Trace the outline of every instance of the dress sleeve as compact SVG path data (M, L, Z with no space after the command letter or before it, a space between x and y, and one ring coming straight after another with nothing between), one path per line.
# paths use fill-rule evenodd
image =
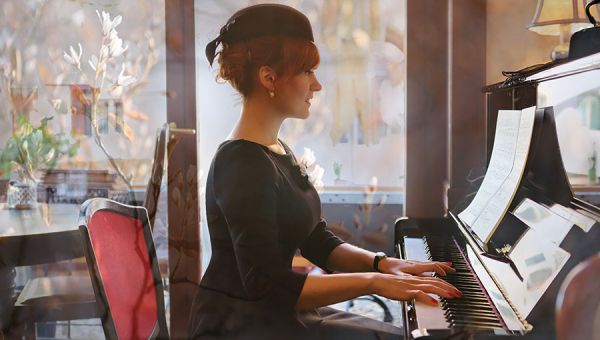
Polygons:
M326 228L327 222L322 218L307 239L303 243L300 248L302 256L303 256L313 263L323 269L328 270L326 267L326 263L329 256L333 249L345 242L336 236Z
M237 144L220 150L214 169L214 189L216 201L226 220L232 241L239 272L248 298L252 300L265 300L293 308L303 287L307 275L294 272L283 263L283 256L280 249L276 214L277 208L277 185L276 181L277 175L275 167L261 148L257 145Z

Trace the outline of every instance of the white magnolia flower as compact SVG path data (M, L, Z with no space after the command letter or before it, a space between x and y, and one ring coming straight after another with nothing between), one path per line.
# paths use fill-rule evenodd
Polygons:
M111 20L110 15L110 14L104 11L103 10L101 15L97 9L96 12L101 23L102 27L103 34L104 36L108 36L114 28L115 28L122 22L122 18L120 15Z
M73 46L70 46L70 54L67 54L67 52L64 52L64 59L69 63L75 66L79 69L81 69L80 60L80 59L82 55L82 47L80 43L78 43L79 51L78 55L74 50Z
M97 70L98 61L98 57L97 59L96 55L92 55L90 59L88 62L91 68L95 71Z
M112 29L109 34L108 38L110 39L108 40L112 40L118 37L118 32L114 29Z
M313 151L310 149L305 147L303 155L301 156L300 163L304 164L307 168L310 168L315 162L316 158Z
M117 57L124 53L127 50L128 46L123 47L123 40L115 36L115 38L110 41L109 48L109 56L112 57Z
M123 74L125 73L125 65L126 64L122 63L122 67L120 72L117 78L117 81L115 82L110 90L110 94L115 97L117 97L121 96L124 87L128 86L136 82L136 78L132 76L127 75Z
M132 84L135 83L136 79L135 77L127 75L124 74L125 70L125 65L126 64L122 63L122 68L118 76L117 80L117 84L121 86L127 86Z

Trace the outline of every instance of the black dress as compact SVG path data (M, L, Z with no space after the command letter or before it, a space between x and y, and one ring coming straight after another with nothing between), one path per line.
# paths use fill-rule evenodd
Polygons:
M313 337L324 330L317 330L323 322L322 314L338 321L342 319L329 309L316 310L311 312L296 312L294 308L307 274L291 271L292 259L297 249L311 262L325 269L327 259L332 250L344 242L326 229L326 222L321 217L321 207L318 193L310 182L303 166L299 165L291 150L283 143L286 155L279 154L260 144L241 139L222 142L214 157L208 174L206 186L206 212L212 251L212 257L202 280L191 311L190 336L194 338L229 338L267 339Z

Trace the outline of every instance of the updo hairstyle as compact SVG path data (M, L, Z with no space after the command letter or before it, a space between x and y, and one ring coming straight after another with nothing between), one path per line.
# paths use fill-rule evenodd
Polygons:
M218 62L217 81L222 80L228 82L246 99L255 89L256 84L258 84L257 73L260 67L266 65L272 67L277 75L276 83L282 84L297 74L314 68L319 64L320 58L317 48L312 41L282 36L266 36L229 44L223 43L222 49L218 56Z

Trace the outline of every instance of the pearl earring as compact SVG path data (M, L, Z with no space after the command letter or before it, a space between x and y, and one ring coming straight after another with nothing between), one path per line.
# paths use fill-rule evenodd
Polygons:
M275 95L274 91L269 91L269 95L272 99L273 97L274 99Z

